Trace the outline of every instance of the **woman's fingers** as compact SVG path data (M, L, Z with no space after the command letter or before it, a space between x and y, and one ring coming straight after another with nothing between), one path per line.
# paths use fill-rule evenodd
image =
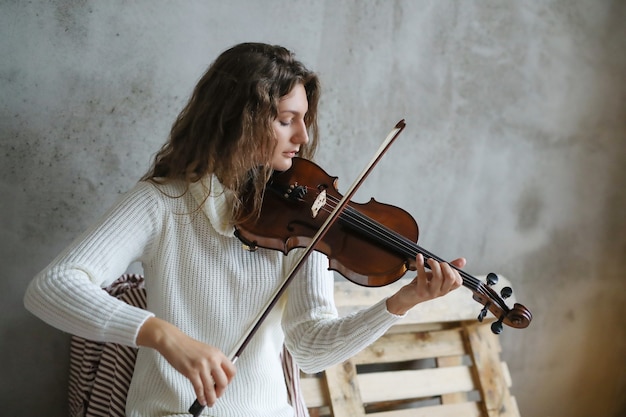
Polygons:
M437 297L445 294L461 286L462 280L458 270L454 268L462 268L465 264L465 258L459 258L449 263L445 262L439 262L431 258L426 261L430 269L429 273L425 269L422 255L420 253L416 259L418 278L418 285L421 284L423 289L432 297Z
M195 377L188 377L188 378L192 384L198 402L203 406L207 406L207 400L208 396L205 390L205 384L202 379L200 373Z
M462 268L464 267L466 263L466 259L464 258L458 258L454 260L449 263L451 264L458 268Z
M421 278L423 277L425 278L427 277L427 273L425 267L425 263L424 258L422 254L418 254L416 257L417 276Z
M212 378L211 374L204 373L200 376L202 377L203 391L203 395L206 400L205 404L209 406L213 406L217 400L218 396L216 392L216 389L213 377ZM198 400L201 402L199 397Z
M230 382L233 378L236 372L234 367L230 361L219 364L221 365L213 370L212 374L214 386L215 391L218 398L222 396L226 388Z
M458 273L447 263L440 264L442 279L441 278L440 293L442 294L446 294L450 291L456 286Z
M453 268L454 267L458 268L459 269L463 268L466 264L466 262L465 258L458 258L450 262L450 265L452 265L451 269L454 274L454 282L451 288L451 290L457 289L458 288L462 285L463 281L463 280L459 271Z
M462 282L461 276L457 268L462 268L465 264L465 259L459 258L449 263L445 262L439 262L431 258L426 261L430 270L426 270L423 255L419 254L416 257L416 266L417 274L416 278L406 285L401 288L394 294L387 299L386 303L388 311L397 315L402 315L419 303L433 299L445 295L449 292L461 286Z
M230 361L217 363L212 366L208 366L198 373L198 378L190 378L198 399L201 404L210 406L214 405L219 398L223 395L228 385L236 374L235 368Z

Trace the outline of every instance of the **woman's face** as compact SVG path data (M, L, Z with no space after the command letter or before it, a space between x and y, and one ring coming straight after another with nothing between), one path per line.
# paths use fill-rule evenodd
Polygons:
M278 105L278 114L276 118L272 123L277 142L274 151L271 162L273 169L280 171L288 170L292 164L292 158L296 156L299 151L300 145L308 143L308 135L305 123L304 118L308 109L308 102L305 89L302 84L297 84L289 93L281 98Z

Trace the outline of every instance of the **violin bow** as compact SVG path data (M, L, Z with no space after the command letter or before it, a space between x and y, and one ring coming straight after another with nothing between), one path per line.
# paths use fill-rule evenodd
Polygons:
M240 356L280 298L284 293L291 282L306 260L313 251L319 241L323 239L327 232L337 219L341 212L351 199L362 183L402 131L407 126L403 118L395 125L370 161L365 167L313 237L309 244L299 257L284 280L264 307L260 315L255 319L253 323L233 349L229 357L234 365ZM196 399L188 411L195 417L199 417L205 407Z

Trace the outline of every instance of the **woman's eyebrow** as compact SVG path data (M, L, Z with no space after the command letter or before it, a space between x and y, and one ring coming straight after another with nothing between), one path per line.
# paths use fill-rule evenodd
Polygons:
M306 110L303 114L302 112L298 110L289 109L279 110L278 114L290 113L299 116L305 114L306 114Z

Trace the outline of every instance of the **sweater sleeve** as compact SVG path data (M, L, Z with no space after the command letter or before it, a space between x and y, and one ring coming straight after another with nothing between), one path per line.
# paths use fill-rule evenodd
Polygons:
M125 272L132 262L144 260L149 256L162 224L162 202L155 187L147 183L140 183L129 192L93 226L74 242L48 266L35 277L26 290L24 304L28 310L47 323L63 331L96 341L111 342L136 347L136 337L141 326L153 313L129 305L109 295L102 288Z
M323 254L313 253L291 285L283 319L283 329L285 333L285 345L304 372L315 373L348 359L372 343L381 336L402 317L389 313L386 306L386 298L370 307L344 317L339 317L334 302L334 280L333 273L327 270L328 260Z

